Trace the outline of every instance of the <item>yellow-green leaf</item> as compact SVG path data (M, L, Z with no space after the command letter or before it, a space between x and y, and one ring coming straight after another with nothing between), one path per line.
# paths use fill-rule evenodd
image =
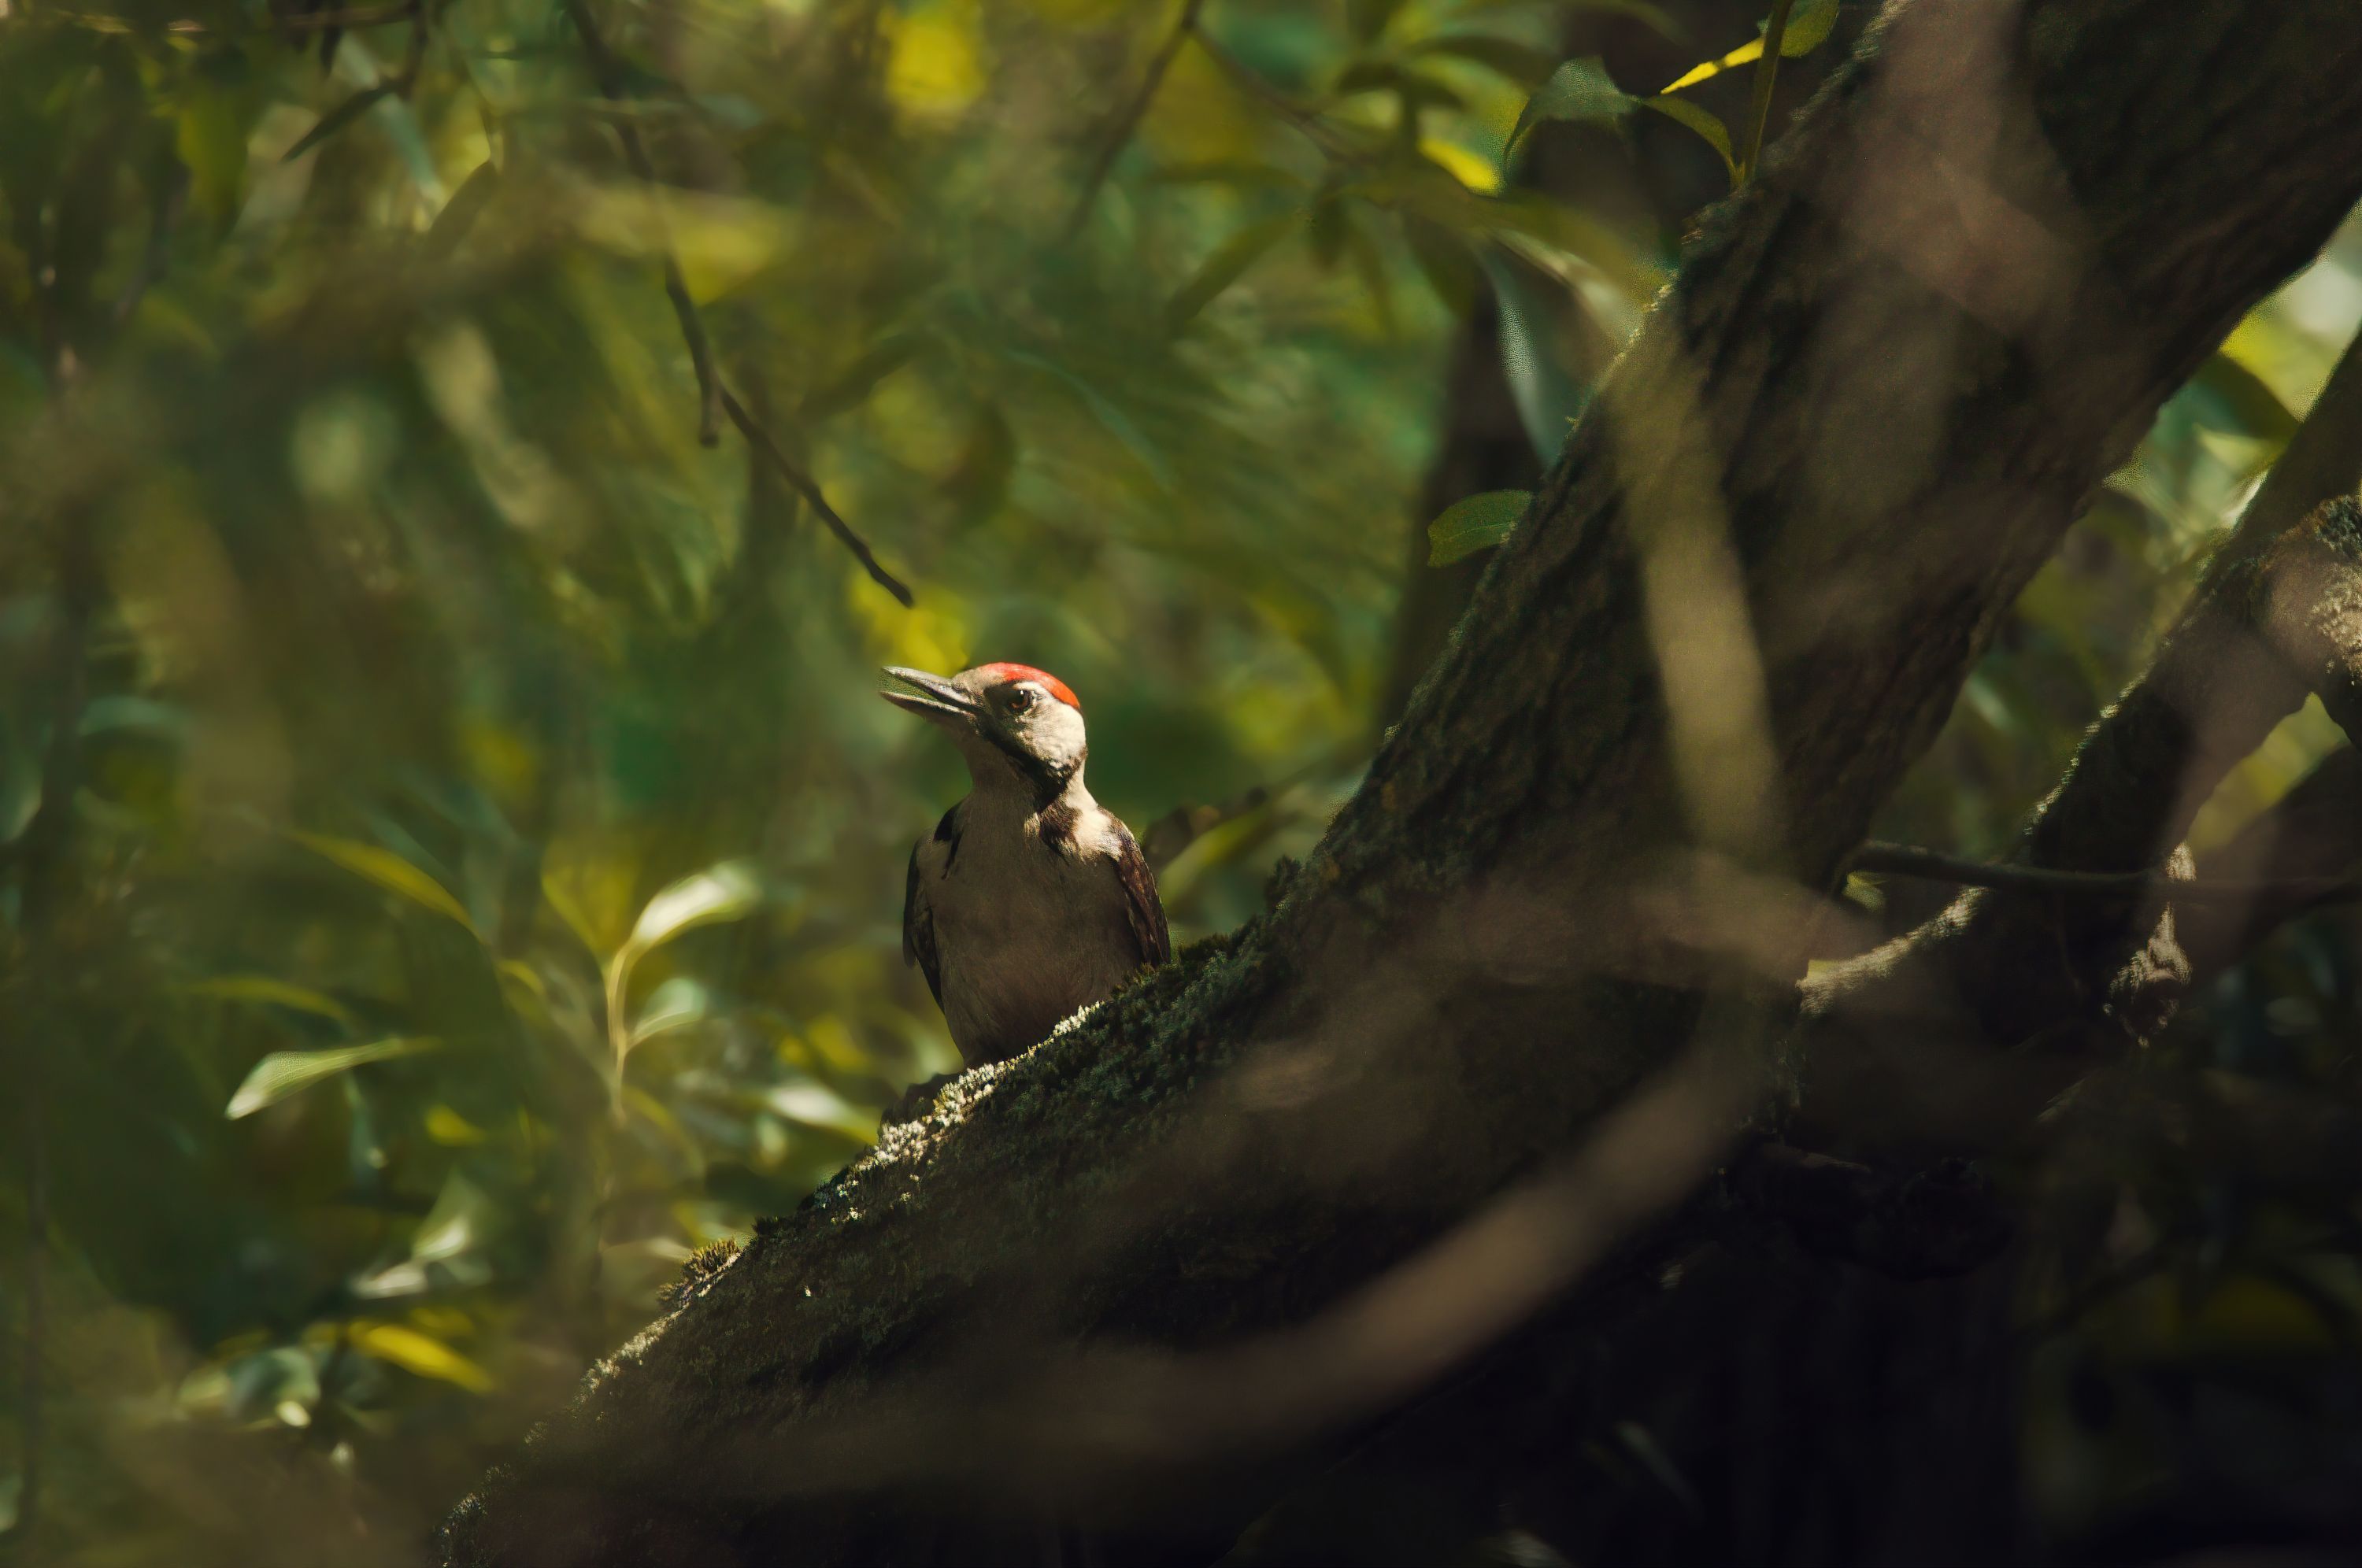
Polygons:
M1496 491L1469 497L1452 505L1429 525L1430 553L1429 565L1439 567L1451 564L1480 550L1496 546L1505 539L1530 503L1531 492L1521 491Z
M1488 159L1442 137L1422 137L1418 143L1418 149L1422 156L1449 173L1462 186L1480 194L1490 194L1499 191L1503 182L1502 171Z
M431 1141L450 1147L469 1147L483 1143L490 1135L447 1105L438 1103L429 1109L424 1120L424 1128Z
M376 1323L359 1328L351 1338L354 1348L421 1376L451 1384L473 1393L489 1392L494 1386L493 1380L478 1364L447 1345L414 1329L396 1324Z
M1781 51L1782 58L1797 58L1811 52L1829 38L1838 13L1838 0L1797 0L1783 31ZM1735 68L1761 59L1765 40L1760 36L1716 60L1703 62L1661 90L1668 94L1683 90Z
M463 905L436 881L411 863L384 849L356 841L299 831L292 834L298 843L357 875L473 930L472 923Z
M1763 39L1758 38L1739 46L1718 59L1701 63L1667 85L1661 92L1669 94L1683 90L1710 79L1727 71L1760 60L1763 51Z
M432 1037L396 1037L366 1043L312 1051L270 1053L255 1065L230 1100L224 1112L226 1119L238 1120L359 1066L411 1055L436 1048L440 1042Z
M723 862L672 884L652 899L640 914L626 948L635 954L644 953L694 927L741 918L759 906L763 896L760 882L743 861Z

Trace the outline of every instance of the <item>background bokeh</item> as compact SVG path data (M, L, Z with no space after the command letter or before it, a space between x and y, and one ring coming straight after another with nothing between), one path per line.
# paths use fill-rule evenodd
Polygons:
M1149 839L1179 941L1232 927L1344 795L1478 568L1427 569L1425 523L1463 493L1529 485L1731 171L1698 127L1633 101L1753 36L1748 6L1479 0L593 0L603 72L566 3L482 0L281 15L229 0L0 1L0 1540L45 1563L414 1562L441 1511L600 1355L647 1320L690 1252L785 1209L873 1140L879 1107L956 1059L898 943L904 856L965 786L950 748L874 698L876 667L1017 658L1058 671L1087 703L1095 790ZM2094 1539L2160 1485L2292 1485L2362 1458L2362 1236L2352 1198L2263 1204L2188 1168L2116 1172L2106 1215L2027 1271L2026 1497L2060 1540ZM2240 325L2026 594L1882 834L1992 856L2146 651L2362 318L2362 231ZM2356 1095L2356 928L2333 914L2286 932L2224 982L2171 1046L2192 1065ZM736 399L915 598L898 603L729 421L701 445L699 383L667 283L668 257ZM2265 806L2340 739L2315 707L2245 765L2200 823L2202 848ZM1853 7L1807 6L1833 34L1782 73L1784 115L1865 20ZM1681 94L1740 147L1752 68ZM1899 925L1937 893L1856 884ZM1504 153L1538 87L1543 123Z

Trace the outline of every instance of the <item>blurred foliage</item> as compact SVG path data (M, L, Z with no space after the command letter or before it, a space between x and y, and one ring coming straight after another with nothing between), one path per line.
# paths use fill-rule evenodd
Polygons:
M1719 183L1751 72L1706 73L1658 119L1581 61L1641 34L1738 66L1718 7L1417 0L1153 6L1111 0L432 1L303 13L218 0L83 7L0 0L0 1319L40 1369L38 1405L13 1353L0 1391L40 1421L37 1493L45 1555L88 1563L402 1562L487 1458L648 1316L689 1253L787 1208L873 1139L878 1108L955 1057L898 944L902 856L963 784L954 756L871 697L875 666L1016 657L1059 670L1089 704L1097 791L1138 825L1186 806L1164 890L1184 939L1244 919L1274 856L1305 850L1365 756L1421 470L1450 431L1440 367L1480 293L1498 297L1507 374L1538 448L1583 406L1582 362L1533 326L1551 305L1620 342L1673 262L1672 224L1527 187L1504 163L1512 134L1675 141ZM2153 636L2362 310L2353 242L2241 327L2034 588L1885 831L1992 851ZM2352 1087L2353 940L2297 933L2232 983L2211 1047L2225 1066ZM714 367L795 476L723 427L710 447L668 271L711 339ZM2213 832L2283 790L2334 738L2314 714L2247 765ZM905 610L820 525L807 480L916 594ZM21 1534L26 1425L0 1431L0 1539ZM2177 1190L2167 1237L2267 1234ZM595 71L577 16L594 16L613 69ZM2320 1275L2318 1298L2353 1309L2352 1278Z

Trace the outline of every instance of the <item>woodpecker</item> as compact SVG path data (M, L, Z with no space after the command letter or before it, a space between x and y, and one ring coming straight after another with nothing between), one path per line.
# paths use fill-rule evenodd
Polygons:
M1079 701L1064 681L1031 666L1002 662L975 667L949 679L889 666L885 699L946 729L966 763L973 788L912 850L907 876L902 944L906 961L922 968L966 1065L973 1066L1014 1055L1046 1037L1060 1021L1107 996L1128 977L1171 957L1169 932L1152 871L1126 824L1096 801L1085 786L1086 731Z

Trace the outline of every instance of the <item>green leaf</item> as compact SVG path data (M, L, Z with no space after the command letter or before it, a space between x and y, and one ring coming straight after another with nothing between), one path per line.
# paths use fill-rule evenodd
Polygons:
M1524 106L1506 144L1503 158L1510 157L1531 127L1546 120L1584 121L1616 124L1630 112L1634 100L1616 85L1598 57L1582 57L1562 62Z
M1166 332L1177 333L1264 255L1297 229L1301 220L1297 213L1286 213L1253 223L1231 235L1209 256L1190 279L1177 291L1164 311Z
M645 953L690 930L709 924L742 918L761 905L763 894L759 880L742 861L724 862L678 881L657 895L642 911L625 949L635 955Z
M313 1086L363 1065L416 1055L435 1048L441 1043L433 1037L397 1037L361 1044L313 1051L270 1053L255 1065L233 1096L225 1110L226 1119L237 1120L277 1103Z
M419 246L420 260L429 264L441 263L454 253L499 190L499 170L488 160L470 173L439 211Z
M1447 566L1478 551L1497 546L1506 538L1531 502L1532 492L1522 491L1496 491L1468 497L1450 507L1429 525L1429 566Z
M281 162L292 162L359 118L379 101L393 93L392 83L383 82L358 92L329 111L282 155Z
M222 999L270 1004L322 1017L350 1027L356 1021L353 1014L338 1001L322 993L260 975L234 975L213 977L188 986L190 993Z
M443 887L417 867L386 850L353 840L298 831L291 834L298 843L347 869L423 907L447 917L471 932L475 929L464 907Z
M1738 181L1738 168L1731 138L1727 129L1716 116L1688 100L1661 95L1638 100L1640 104L1690 128L1710 144L1719 154L1735 187Z
M1839 0L1796 0L1783 31L1781 52L1783 58L1799 58L1820 47L1830 37L1838 16Z

